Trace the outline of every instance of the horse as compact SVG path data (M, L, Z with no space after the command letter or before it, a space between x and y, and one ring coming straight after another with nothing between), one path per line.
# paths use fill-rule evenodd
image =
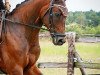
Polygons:
M44 29L46 30L49 31L52 38L52 41L54 45L59 45L59 46L64 44L65 42L65 23L68 11L65 2L65 0L25 0L25 1L18 5L16 7L13 11L5 16L5 18L3 18L2 33L1 31L2 35L0 39L0 70L1 70L5 73L11 75L42 75L42 74L36 65L36 62L38 59L41 51L39 43L39 33L40 29L43 29L42 27L43 25L48 29Z

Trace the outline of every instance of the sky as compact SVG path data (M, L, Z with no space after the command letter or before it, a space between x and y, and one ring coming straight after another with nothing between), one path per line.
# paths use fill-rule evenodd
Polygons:
M91 10L91 9L96 11L100 11L100 0L66 0L66 4L69 11L87 11ZM16 5L17 4L22 2L23 1L25 0L10 0L11 8L11 12L13 8L14 9Z
M96 11L100 11L100 0L67 0L66 3L67 6L69 11L87 11L91 10L91 9Z

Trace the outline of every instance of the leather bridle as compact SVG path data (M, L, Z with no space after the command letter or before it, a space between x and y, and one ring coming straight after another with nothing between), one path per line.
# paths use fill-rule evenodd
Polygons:
M54 4L54 0L51 0L50 5L46 12L42 18L45 17L46 14L49 13L49 30L51 34L52 37L56 37L59 36L63 37L67 35L63 34L61 34L56 32L55 30L55 26L53 20L53 8L56 7L60 8L58 7L67 8L63 6L58 4ZM65 16L67 16L66 14ZM63 13L64 13L64 12L63 11Z

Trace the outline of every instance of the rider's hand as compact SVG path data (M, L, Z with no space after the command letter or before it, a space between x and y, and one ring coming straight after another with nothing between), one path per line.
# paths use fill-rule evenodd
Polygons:
M8 1L7 3L6 1L5 5L5 9L7 10L8 13L10 10L11 6Z

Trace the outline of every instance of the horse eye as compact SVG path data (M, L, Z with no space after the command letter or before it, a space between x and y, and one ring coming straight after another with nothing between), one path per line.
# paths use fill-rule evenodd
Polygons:
M54 14L56 17L60 17L61 15L61 13L54 13Z

